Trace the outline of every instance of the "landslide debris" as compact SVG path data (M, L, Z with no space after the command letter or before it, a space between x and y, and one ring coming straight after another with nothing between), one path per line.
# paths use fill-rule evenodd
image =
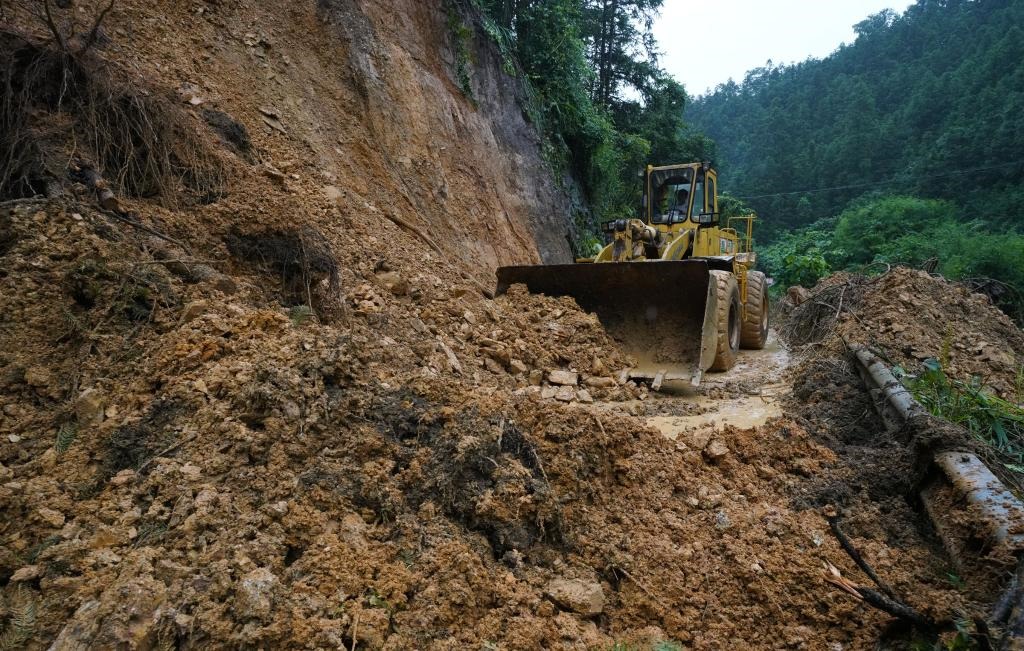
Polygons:
M119 198L138 220L96 210L93 191L75 187L55 200L26 198L0 206L0 568L0 634L37 648L264 647L313 648L598 648L672 640L697 648L865 648L890 622L821 582L823 559L855 574L808 494L836 472L841 460L801 423L785 417L757 430L724 430L713 448L668 440L631 415L646 396L644 388L616 382L617 371L630 364L596 322L569 300L531 296L517 288L493 301L482 296L495 264L553 257L566 245L555 215L569 214L492 51L475 81L484 100L476 106L460 94L447 68L446 13L440 3L152 3L124 1L108 19L103 55L145 75L158 91L182 98L174 117L203 137L227 178L215 193L166 208L147 195ZM888 581L927 614L947 619L960 599L935 566L935 552L907 527L902 536L873 536L864 546Z
M0 444L4 595L12 601L24 592L38 605L32 639L97 645L268 646L391 648L461 648L491 643L508 649L602 647L673 639L703 649L729 644L818 648L834 643L864 647L886 620L823 586L819 575L823 558L852 572L816 509L793 506L792 498L838 462L801 427L787 420L756 430L723 432L726 450L711 461L683 442L671 442L614 404L629 387L590 387L610 399L611 411L547 398L533 380L579 392L583 382L625 364L594 319L568 300L533 296L517 289L492 302L451 272L437 275L401 260L371 265L338 258L349 315L338 322L296 317L280 297L281 277L272 273L224 276L234 267L226 248L207 254L216 261L202 281L177 266L191 263L143 233L119 230L117 240L106 239L107 217L83 205L39 203L5 209L17 242L4 256L0 313L4 315ZM930 558L914 538L904 546L879 548L879 568L922 609L942 617L951 604L946 586L900 571ZM161 279L166 295L142 322L123 312L121 287L143 269ZM87 261L100 266L89 307L80 304L62 279ZM59 444L58 433L69 423L76 434Z
M873 277L842 273L828 277L800 298L787 317L783 333L794 346L820 342L831 353L839 352L844 337L851 342L871 346L894 364L900 365L909 372L917 372L925 359L932 358L943 360L947 374L965 381L977 377L1003 397L1015 399L1020 389L1020 371L1024 363L1024 335L1014 322L983 294L973 293L965 285L922 271L897 267L886 273Z
M794 347L793 392L786 402L786 412L796 419L815 440L831 448L844 461L827 477L817 478L800 502L814 506L829 504L840 507L848 521L843 527L867 547L883 541L900 545L921 544L921 533L930 531L930 525L921 511L918 494L929 474L933 454L945 450L973 450L985 459L1008 486L1020 486L1020 475L1008 464L1016 460L961 428L927 414L914 419L901 431L889 432L876 413L870 394L866 391L843 341L867 345L886 359L912 373L921 371L924 360L939 359L947 375L969 383L974 377L1009 400L1019 400L1024 341L1022 331L984 295L973 293L965 286L925 272L897 267L880 276L870 277L844 273L827 278L810 290L790 289L783 332ZM933 538L930 566L935 574L958 576L968 570L972 576L960 592L977 612L984 612L1000 589L1009 566L1000 549L981 546L956 566Z

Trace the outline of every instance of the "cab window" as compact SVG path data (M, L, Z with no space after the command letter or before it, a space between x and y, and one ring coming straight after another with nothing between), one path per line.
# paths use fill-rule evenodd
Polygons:
M697 220L697 216L705 211L705 192L704 175L699 175L695 183L693 191L694 193L691 215L691 219L696 222Z

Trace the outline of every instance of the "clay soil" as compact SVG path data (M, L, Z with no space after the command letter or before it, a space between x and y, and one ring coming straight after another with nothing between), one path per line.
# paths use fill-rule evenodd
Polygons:
M949 562L906 494L904 451L884 436L838 345L819 337L782 342L794 355L743 353L736 376L711 375L696 395L618 383L618 372L633 363L573 300L528 295L521 287L489 299L494 265L544 259L562 237L534 238L536 207L556 204L554 185L518 186L537 145L492 112L500 103L496 62L479 62L477 107L459 92L440 3L411 3L396 21L382 3L209 3L166 3L167 21L146 3L124 2L109 18L110 43L101 54L126 69L138 66L155 92L177 92L179 108L226 174L225 195L168 202L165 197L122 196L120 216L99 209L93 192L71 182L60 197L7 200L0 207L0 638L10 648L608 649L625 647L863 649L900 636L894 621L822 580L825 561L857 583L868 584L831 535L822 508L838 505L849 536L907 603L942 622L983 607L988 597L949 579ZM962 315L919 288L913 272L894 273L881 281L920 306L848 304L843 323L931 327L931 312L958 331L983 330L993 380L1011 381L988 351L1014 351L1005 368L1020 362L1020 332L969 294ZM761 424L709 418L665 434L651 419L714 414L716 401L769 400L780 409ZM253 153L215 132L196 107L209 105L247 126ZM526 158L494 157L494 139L509 147L521 136Z

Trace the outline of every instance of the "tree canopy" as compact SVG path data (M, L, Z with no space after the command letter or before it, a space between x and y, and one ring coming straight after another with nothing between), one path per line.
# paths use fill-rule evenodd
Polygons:
M600 221L634 213L638 207L640 185L636 173L647 163L684 162L704 156L710 144L705 137L691 133L684 127L683 112L687 97L684 87L659 67L651 25L664 0L481 0L482 7L499 38L506 41L534 94L536 119L546 139L548 158L558 170L570 172L580 181L591 210L579 224L581 233L589 246L596 242L596 226Z
M749 72L740 84L731 80L689 104L686 117L717 143L724 188L742 197L768 219L770 237L840 212L849 201L865 193L880 191L950 200L973 219L983 219L998 229L1024 226L1024 130L1020 126L1024 103L1024 3L1019 0L919 0L902 15L887 10L866 19L854 27L858 38L824 59L779 66L770 63Z

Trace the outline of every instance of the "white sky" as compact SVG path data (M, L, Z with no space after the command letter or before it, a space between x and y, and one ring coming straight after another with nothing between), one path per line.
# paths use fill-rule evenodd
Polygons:
M912 0L665 0L659 19L655 22L654 33L661 53L660 65L684 85L691 96L699 95L731 78L740 83L746 71L763 65L769 58L776 64L798 62L811 56L821 58L831 53L843 42L850 43L855 39L854 25L870 15L889 7L901 13L911 4Z

